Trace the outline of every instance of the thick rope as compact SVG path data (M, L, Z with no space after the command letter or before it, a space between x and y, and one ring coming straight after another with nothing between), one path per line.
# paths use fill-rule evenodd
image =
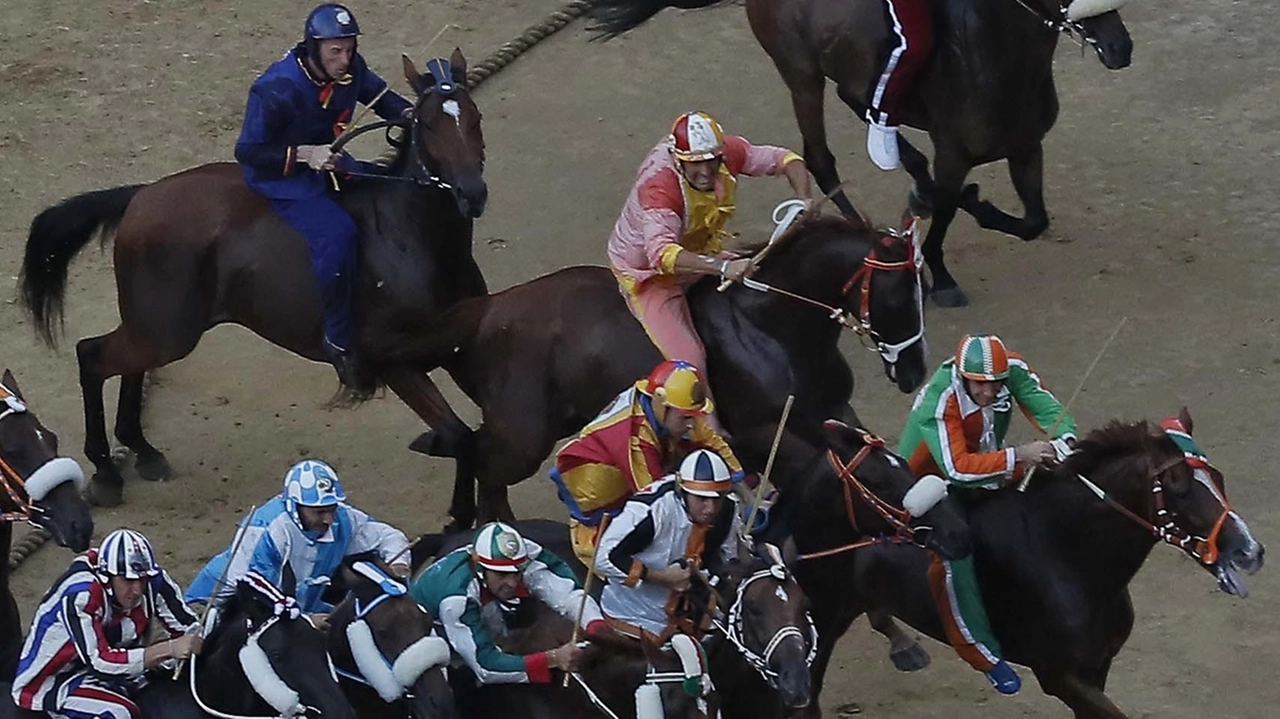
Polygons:
M560 8L552 12L541 22L531 26L515 38L503 44L487 58L470 69L465 77L469 89L474 89L507 66L519 56L543 40L556 33L584 14L592 4L592 0L569 0ZM27 534L12 547L9 558L9 567L12 572L50 539L49 533L41 529ZM144 399L151 387L149 371L144 388Z

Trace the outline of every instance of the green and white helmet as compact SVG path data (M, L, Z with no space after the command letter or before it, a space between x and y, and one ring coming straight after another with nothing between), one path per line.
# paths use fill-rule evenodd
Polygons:
M504 523L492 522L480 528L470 549L470 555L476 567L498 572L522 572L529 560L528 549L525 541L516 529Z
M954 361L958 372L963 378L986 381L999 381L1007 379L1009 374L1009 361L1008 352L1002 340L994 334L977 334L964 336L957 346Z

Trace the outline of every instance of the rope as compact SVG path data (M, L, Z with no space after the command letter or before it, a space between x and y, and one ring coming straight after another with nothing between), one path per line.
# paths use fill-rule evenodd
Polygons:
M585 13L591 7L593 0L569 0L560 8L551 13L539 23L526 28L520 35L502 45L486 59L470 69L466 76L467 87L473 90L514 61L519 56L543 40L558 32ZM27 535L12 548L9 559L9 567L12 572L40 548L51 537L45 530L36 530ZM151 376L153 371L147 373L144 385L144 399L152 387Z

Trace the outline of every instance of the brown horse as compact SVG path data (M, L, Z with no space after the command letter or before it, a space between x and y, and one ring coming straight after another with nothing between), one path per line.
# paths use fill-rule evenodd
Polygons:
M182 172L155 182L81 194L42 211L32 223L20 279L22 299L42 337L51 345L61 314L68 266L74 255L100 231L116 230L114 259L121 324L109 334L80 340L77 347L86 424L85 451L95 466L91 497L101 505L121 502L124 480L110 458L102 393L103 381L119 374L122 379L114 436L136 454L138 474L148 480L168 479L171 471L163 454L145 439L140 420L144 372L188 356L208 328L232 321L307 359L322 359L320 301L304 239L271 212L265 200L246 188L238 165L218 162ZM369 327L389 308L409 307L429 315L463 297L487 294L486 284L472 256L472 221L482 213L488 192L482 176L485 157L480 113L464 86L466 60L457 49L444 66L456 83L439 83L404 58L405 77L418 95L412 119L404 122L407 136L386 177L358 178L339 198L361 230L361 272L356 311L357 327ZM381 380L448 442L465 440L470 435L424 372L403 365L383 363L375 354L368 359Z
M11 372L5 369L0 386L0 484L4 491L0 493L0 677L12 679L24 636L18 609L9 588L10 572L9 559L14 523L25 520L49 532L58 544L78 553L88 549L94 526L89 506L81 496L80 487L84 479L82 470L73 459L58 456L58 436L47 429L27 406L21 390Z
M1181 549L1215 577L1225 593L1245 596L1243 574L1261 570L1265 550L1227 500L1223 477L1214 467L1194 467L1171 437L1145 423L1113 423L1084 437L1076 452L1050 473L1035 475L1026 494L1009 490L986 494L970 507L969 521L977 570L987 611L1008 660L1031 667L1046 694L1059 698L1081 719L1123 719L1126 715L1104 694L1111 664L1131 633L1135 617L1127 586L1161 539ZM803 562L797 575L816 606L840 606L840 631L866 610L890 613L943 642L944 633L926 576L930 560L925 550L904 543L866 547L844 557ZM797 476L800 492L784 486L767 534L787 535L802 525L806 531L794 534L802 552L823 550L822 533ZM1189 434L1193 421L1184 409L1179 419Z
M939 306L960 306L968 301L943 262L943 239L958 207L973 215L980 225L1029 240L1041 234L1049 223L1043 197L1043 139L1056 120L1058 103L1051 65L1060 33L1073 34L1094 48L1106 68L1119 69L1129 65L1133 43L1116 10L1076 21L1067 19L1070 0L941 0L931 3L936 50L902 112L902 123L928 132L935 149L933 178L926 157L900 135L899 145L904 167L916 182L911 196L919 213L932 209L933 220L923 251L932 275L932 295ZM751 28L788 86L804 144L804 159L824 192L832 192L841 184L826 137L823 110L826 78L835 81L840 99L864 119L870 90L880 70L893 23L882 0L747 0L746 9ZM721 0L598 0L593 12L603 36L612 37L634 28L665 7L697 8L713 5ZM977 184L963 184L972 167L1007 158L1010 177L1026 212L1024 219L1011 216L980 198ZM836 198L841 209L851 214L852 207L842 192Z
M823 419L848 415L854 376L838 346L842 326L853 326L866 333L880 354L886 376L906 393L924 381L924 323L918 271L912 241L835 216L809 219L775 244L754 279L771 291L739 285L719 294L714 281L701 283L689 292L691 314L707 349L710 384L717 397L719 416L730 432L776 422L789 393L796 395L791 426L810 435L820 434ZM580 429L625 388L646 375L663 359L627 308L612 273L601 267L571 267L487 297L464 300L437 317L401 317L399 328L377 332L380 355L420 367L443 366L484 413L476 441L481 520L514 518L507 500L508 487L532 475L559 439ZM458 526L469 526L477 513L473 485L456 485L450 512ZM434 454L425 440L414 444Z

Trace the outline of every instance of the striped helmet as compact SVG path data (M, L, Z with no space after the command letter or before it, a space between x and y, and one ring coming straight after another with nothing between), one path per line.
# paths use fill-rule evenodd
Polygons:
M1002 340L994 334L965 335L957 347L954 360L958 372L963 378L987 381L999 381L1007 379L1009 372L1008 352Z
M504 523L492 522L483 526L477 533L470 550L470 555L477 568L482 568L497 572L521 572L529 560L526 542L516 529Z
M707 394L705 385L697 368L690 363L680 360L666 360L652 371L642 389L646 395L659 399L667 406L673 408L683 414L696 416L710 414L715 407Z
M308 459L297 463L287 473L284 479L283 495L287 510L293 517L298 518L297 506L318 507L336 506L347 498L335 471L327 464L321 461Z
M98 572L110 576L119 576L132 580L153 577L160 573L152 546L145 536L135 530L127 529L117 529L106 536L98 550L97 567Z
M677 118L673 125L669 139L671 150L674 156L681 161L692 162L710 160L721 156L723 152L723 132L719 123L704 112L688 112Z
M676 473L679 486L686 493L704 497L721 497L732 489L732 480L729 468L725 460L716 453L705 449L699 449L688 455L681 463Z

